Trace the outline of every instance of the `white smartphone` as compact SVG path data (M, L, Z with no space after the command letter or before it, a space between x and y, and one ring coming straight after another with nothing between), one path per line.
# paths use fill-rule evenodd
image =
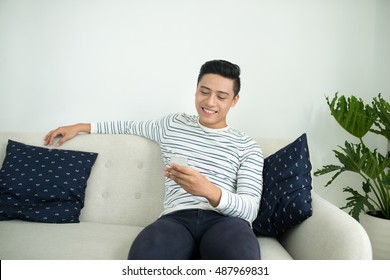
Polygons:
M171 164L173 163L181 166L185 166L188 167L188 162L187 158L183 157L177 157L173 156L170 158L170 162Z

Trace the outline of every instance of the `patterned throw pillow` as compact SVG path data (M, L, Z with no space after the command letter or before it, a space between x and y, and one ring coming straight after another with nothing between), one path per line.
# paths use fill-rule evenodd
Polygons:
M84 152L58 149L49 149L23 144L9 139L6 151L6 155L0 173L0 220L6 220L17 219L40 222L55 223L78 223L80 212L84 205L85 191L90 173L97 157L97 153Z
M252 225L256 235L271 236L278 236L305 220L312 215L311 196L312 183L311 172L312 167L310 161L306 134L304 134L290 144L271 155L264 160L263 179L263 191L259 213Z

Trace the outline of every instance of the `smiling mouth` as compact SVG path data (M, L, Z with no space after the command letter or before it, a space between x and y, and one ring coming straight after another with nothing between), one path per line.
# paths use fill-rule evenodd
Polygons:
M204 107L202 107L202 111L209 115L210 115L218 113L218 111L210 110Z

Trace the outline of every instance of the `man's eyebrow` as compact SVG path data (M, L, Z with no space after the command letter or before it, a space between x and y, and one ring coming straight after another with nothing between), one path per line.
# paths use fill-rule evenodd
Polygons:
M212 91L211 90L211 89L205 86L201 85L200 84L200 88L208 90Z
M213 90L205 86L202 85L199 87L207 90L211 91ZM231 95L227 92L223 91L218 90L220 91L218 91L216 92L222 94Z

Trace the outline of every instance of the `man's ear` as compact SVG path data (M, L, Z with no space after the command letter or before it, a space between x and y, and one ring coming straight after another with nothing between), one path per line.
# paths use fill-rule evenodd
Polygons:
M239 95L236 95L233 99L233 101L231 107L231 108L235 107L235 106L237 103L239 99Z

